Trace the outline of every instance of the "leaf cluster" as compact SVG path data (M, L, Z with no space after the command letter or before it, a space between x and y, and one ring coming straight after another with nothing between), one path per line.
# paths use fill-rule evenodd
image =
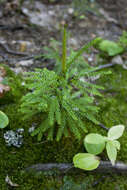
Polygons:
M99 50L102 54L103 55L104 53L104 55L109 57L111 56L115 56L121 54L125 52L127 47L127 32L125 31L123 31L123 34L122 34L117 42L112 41L103 39L101 37L94 45L94 47Z
M8 125L9 121L8 117L7 116L4 112L0 111L0 128L2 129L6 127Z
M67 58L65 54L63 60L61 58L58 54L58 52L52 56L49 53L49 57L56 58L56 62L60 66L62 61L66 72L65 73L61 71L56 72L45 69L37 69L33 72L28 72L26 77L27 83L27 88L31 91L23 97L21 106L20 110L23 114L25 119L29 119L36 115L41 115L41 123L39 127L35 129L32 135L38 135L38 140L41 140L42 136L47 132L47 139L52 141L55 136L58 142L62 136L68 137L72 135L78 139L81 139L83 133L87 131L87 127L84 122L86 119L98 124L98 122L95 117L95 116L99 109L95 104L95 96L101 96L99 90L104 88L91 82L92 77L98 76L105 74L105 72L99 71L95 68L92 67L85 62L83 56L82 58L82 53L90 48L98 39L97 39L82 47L78 52L71 51L71 54ZM66 42L63 51L66 55Z
M95 133L91 133L86 136L84 140L84 145L88 153L80 153L76 154L73 158L73 162L75 167L86 170L93 170L97 168L99 166L100 162L99 157L95 156L96 155L101 154L99 153L103 152L104 148L106 148L107 154L113 166L115 163L117 155L117 151L120 150L120 144L118 140L117 139L121 137L123 134L124 130L124 126L122 125L117 125L119 126L114 126L110 128L108 132L107 137L103 136L100 135Z

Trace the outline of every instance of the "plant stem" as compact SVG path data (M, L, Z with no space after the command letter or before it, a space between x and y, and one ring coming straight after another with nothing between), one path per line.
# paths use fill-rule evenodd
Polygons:
M62 47L62 71L64 75L66 72L66 56L67 46L66 48L67 44L67 35L65 26L64 25L63 34Z

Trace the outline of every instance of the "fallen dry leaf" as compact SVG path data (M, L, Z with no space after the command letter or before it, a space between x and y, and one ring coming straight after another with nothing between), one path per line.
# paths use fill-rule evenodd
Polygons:
M6 72L5 68L1 66L0 69L0 77L2 77L6 76Z
M15 183L12 182L8 175L7 175L5 179L5 182L12 187L18 187L19 185Z
M0 97L4 97L3 96L6 92L10 91L10 87L6 85L0 83Z
M2 84L2 82L4 79L4 78L6 75L7 74L5 68L1 66L0 69L0 98L3 97L6 92L10 91L10 87L7 85Z

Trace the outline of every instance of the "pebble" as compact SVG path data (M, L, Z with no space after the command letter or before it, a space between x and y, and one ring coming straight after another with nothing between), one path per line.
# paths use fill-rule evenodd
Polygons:
M73 14L74 13L74 9L73 8L69 8L68 11L69 14Z
M16 67L18 68L12 68L10 69L16 73L16 74L23 73L23 69L20 67Z
M26 60L18 62L19 65L22 66L29 66L33 65L34 62L32 58L31 60Z
M88 62L93 62L93 58L92 57L88 57Z
M120 55L118 55L114 57L111 62L116 64L123 65L123 61Z

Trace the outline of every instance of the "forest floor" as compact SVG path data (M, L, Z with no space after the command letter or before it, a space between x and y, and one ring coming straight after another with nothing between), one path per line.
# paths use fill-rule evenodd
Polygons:
M63 1L59 1L60 3L42 3L47 1L39 0L34 1L24 1L20 11L18 6L17 1L8 2L0 4L0 55L1 61L7 62L17 72L28 70L33 68L42 66L42 61L33 61L32 57L30 60L31 55L43 54L43 47L49 45L52 37L57 40L61 40L61 23L66 22L68 26L68 31L70 35L68 40L68 44L75 49L77 49L83 45L88 41L98 36L101 37L112 40L117 40L118 38L127 27L127 16L126 9L127 5L126 1L110 1L106 0L102 2L98 0L97 2L87 4L82 3L86 1L82 1L76 4L69 2L68 4ZM19 51L23 52L28 55L28 60L23 60L25 59L23 55L17 55L12 53L8 53L5 48L1 45L2 43L15 52Z
M102 37L110 40L117 41L122 34L122 32L127 30L127 2L124 0L102 0L92 1L88 5L81 2L76 4L71 1L58 1L55 3L50 3L45 0L38 0L34 1L26 0L19 9L18 1L5 1L6 2L0 3L0 62L10 67L16 74L32 70L35 68L43 68L48 63L43 58L37 59L32 59L36 56L44 55L44 46L50 46L50 41L52 38L61 41L61 25L66 21L69 35L68 40L68 47L71 47L76 50L78 49L87 42L96 37ZM28 133L28 129L36 123L37 117L36 119L26 123L22 122L20 114L16 111L19 105L18 101L23 92L22 87L19 86L20 80L19 76L17 75L12 80L14 89L13 94L12 101L11 103L7 97L4 101L0 100L1 109L8 115L10 122L8 130L12 129L23 128L25 129L23 146L20 148L6 146L3 136L3 130L0 134L0 190L7 190L11 189L13 185L5 179L8 175L12 182L18 184L15 188L18 190L58 190L110 190L127 190L127 180L125 175L120 175L112 173L108 174L97 174L81 172L82 173L70 173L60 174L56 171L33 173L28 173L24 171L24 169L34 164L41 163L47 163L51 162L64 163L72 162L73 156L78 152L83 152L84 150L81 144L74 140L70 139L64 139L59 143L54 141L52 142L43 141L38 144L36 137L31 137ZM109 77L106 76L99 82L106 87L105 96L100 103L101 108L100 119L106 127L110 127L114 125L121 124L127 125L127 92L126 88L127 84L127 70L119 65L117 65L110 68L113 74ZM121 150L118 155L118 160L127 163L127 132L126 130L122 139L121 137ZM83 56L93 65L97 63L97 58L94 52L92 52ZM104 130L92 125L88 121L88 125L91 126L90 131L105 134ZM20 88L16 92L16 87ZM105 155L101 156L106 159Z

